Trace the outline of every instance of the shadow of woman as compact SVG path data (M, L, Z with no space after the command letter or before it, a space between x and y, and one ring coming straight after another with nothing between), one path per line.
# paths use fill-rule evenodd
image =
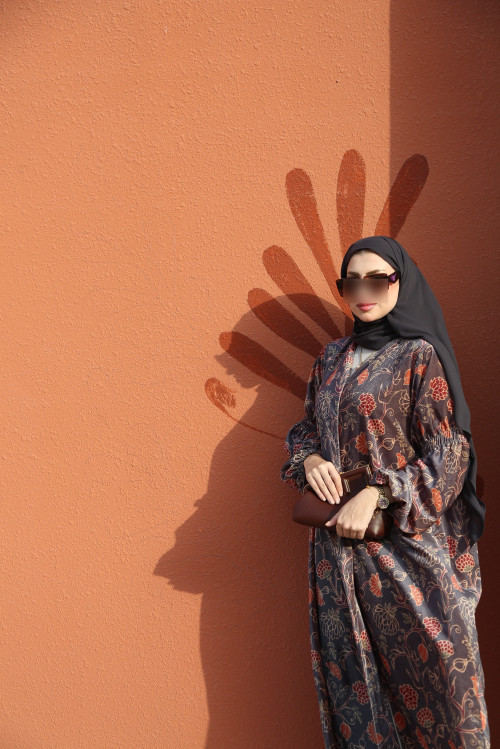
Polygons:
M176 530L176 543L157 563L154 574L166 577L176 590L203 594L200 627L200 646L210 716L205 749L260 749L320 747L323 742L310 658L308 612L308 583L307 572L308 530L291 522L292 506L298 495L279 480L279 469L287 457L283 443L287 428L303 417L303 404L284 389L258 377L227 352L217 357L243 389L256 388L257 398L244 414L244 426L240 421L217 446L211 465L207 492L195 502L196 512ZM303 394L313 358L327 341L318 344L315 355L295 350L295 370L305 377ZM269 338L271 351L283 361L291 350ZM267 331L258 332L260 342Z

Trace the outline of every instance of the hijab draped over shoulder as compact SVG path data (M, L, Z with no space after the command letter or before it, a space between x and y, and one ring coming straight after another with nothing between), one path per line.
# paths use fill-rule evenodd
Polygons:
M401 273L397 303L384 317L371 321L364 321L355 316L352 340L366 348L379 349L394 338L423 338L433 345L444 369L454 403L454 414L457 427L465 432L470 444L469 469L460 495L465 501L470 511L470 526L471 546L479 539L484 529L485 505L476 495L477 460L470 428L470 412L463 392L458 365L452 344L447 331L443 314L438 301L423 274L399 242L387 236L377 235L358 240L349 247L342 261L341 277L346 278L348 263L355 252L365 248L376 253Z

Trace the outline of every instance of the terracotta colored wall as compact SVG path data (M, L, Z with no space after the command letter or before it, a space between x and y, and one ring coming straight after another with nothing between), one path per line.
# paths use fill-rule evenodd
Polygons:
M171 2L64 2L2 3L0 206L2 387L2 696L0 742L2 749L321 748L322 740L309 656L307 610L307 532L289 521L293 497L278 479L287 427L302 417L304 382L317 347L350 328L332 288L344 248L362 233L393 233L415 257L442 300L470 405L489 525L480 547L485 592L477 613L491 705L496 693L495 572L495 353L489 346L491 330L497 330L498 143L499 13L496 2L373 3L255 3L182 0Z

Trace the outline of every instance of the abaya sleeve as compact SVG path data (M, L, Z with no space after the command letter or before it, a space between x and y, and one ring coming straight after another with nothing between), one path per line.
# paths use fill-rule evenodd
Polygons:
M302 420L294 424L289 430L285 438L284 446L290 458L282 466L280 472L280 479L303 494L311 488L307 481L303 464L306 457L313 453L321 453L321 440L318 431L315 413L316 393L322 381L325 346L321 350L312 367L308 380L304 405L305 416Z
M456 426L453 413L454 403L442 364L432 344L428 343L416 354L412 367L402 374L410 387L410 442L418 458L395 469L387 467L377 469L370 480L371 485L388 483L393 497L388 509L400 530L410 534L420 533L435 523L439 524L441 515L450 507L462 490L468 470L470 447L466 434Z

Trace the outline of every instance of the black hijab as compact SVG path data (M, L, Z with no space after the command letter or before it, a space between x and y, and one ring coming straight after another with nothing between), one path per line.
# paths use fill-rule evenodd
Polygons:
M461 494L470 509L471 518L470 533L472 546L480 537L484 529L485 505L476 495L477 460L470 429L470 413L462 388L458 365L440 305L424 276L399 242L387 236L378 235L360 239L349 247L342 261L341 277L346 277L348 264L354 252L365 248L378 254L401 273L397 303L384 317L367 322L354 315L353 341L368 348L379 349L394 338L423 338L433 345L443 366L454 401L454 415L457 426L466 433L470 446L469 468Z

